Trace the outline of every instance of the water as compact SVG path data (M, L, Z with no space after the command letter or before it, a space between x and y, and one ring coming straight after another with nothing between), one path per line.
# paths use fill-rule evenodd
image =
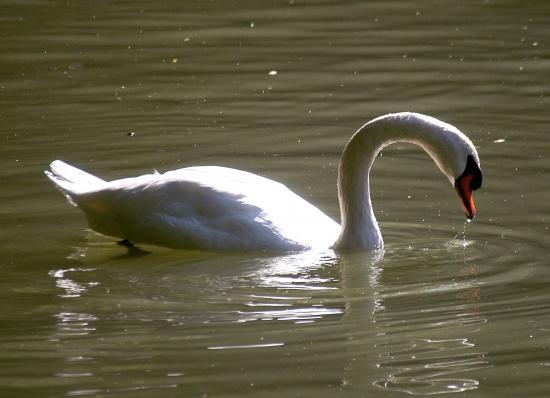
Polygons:
M547 196L550 142L546 132L549 82L547 54L550 12L545 1L481 1L365 2L339 1L141 2L106 4L38 1L3 6L0 16L0 176L3 188L0 192L0 302L0 394L7 397L65 397L298 396L303 397L441 395L496 397L547 396L549 389L550 298L546 256L549 252ZM69 206L41 172L57 157L109 179L190 165L215 164L245 169L281 181L337 219L338 209L335 184L339 154L350 135L365 121L380 114L404 110L428 113L458 126L472 138L480 153L485 184L476 194L478 218L467 226L455 195L425 154L410 145L390 146L376 162L372 178L374 206L387 244L384 253L337 255L329 251L277 256L229 255L147 248L151 254L129 255L109 238L88 231L81 213Z

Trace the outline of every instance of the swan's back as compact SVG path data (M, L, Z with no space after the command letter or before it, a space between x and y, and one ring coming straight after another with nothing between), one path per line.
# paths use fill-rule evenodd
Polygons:
M64 163L57 161L52 164L52 173L47 174L73 203L80 207L86 215L91 228L101 233L126 239L134 243L147 243L170 247L209 250L251 250L284 251L301 250L313 247L329 247L336 239L340 231L339 225L310 204L279 183L244 171L221 167L192 167L172 171L162 174L158 173L107 182L99 179L92 184L88 174L72 167L71 178L78 180L79 175L74 170L84 173L79 176L88 183L66 182L67 178L56 174ZM82 189L88 185L90 189Z

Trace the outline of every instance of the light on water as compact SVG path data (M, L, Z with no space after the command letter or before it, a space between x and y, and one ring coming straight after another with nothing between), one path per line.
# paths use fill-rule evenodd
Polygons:
M12 3L2 15L0 106L0 179L1 264L0 393L1 397L216 397L401 397L405 396L546 397L550 389L548 347L550 325L548 197L548 66L545 60L550 14L546 2L417 2L230 2L108 3L99 8L85 2L54 3L38 0L29 5ZM474 193L478 213L473 223L466 222L454 193L424 153L411 145L389 146L376 161L371 176L373 204L385 241L384 251L339 255L329 250L283 255L206 253L146 247L130 251L89 230L81 213L68 205L42 174L49 163L58 157L110 180L191 165L220 165L246 170L280 181L337 220L339 212L335 182L341 150L354 130L375 116L400 110L427 113L456 125L472 139L480 154L484 185Z
M269 343L265 344L256 344L248 345L226 346L216 346L208 347L209 350L219 350L238 349L240 350L245 349L249 349L266 348L283 346L285 344L283 343Z
M449 247L461 247L465 249L466 248L471 245L475 243L473 240L468 240L467 237L466 233L467 225L471 223L472 221L471 219L467 219L464 223L463 225L463 229L461 233L453 238L448 244Z

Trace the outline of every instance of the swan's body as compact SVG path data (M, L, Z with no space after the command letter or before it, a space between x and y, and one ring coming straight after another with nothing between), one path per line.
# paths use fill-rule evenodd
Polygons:
M372 209L369 187L369 172L376 155L385 146L398 141L412 142L419 145L428 152L442 172L454 183L469 219L476 215L471 192L481 184L478 155L470 140L456 128L431 117L412 113L399 113L380 117L366 124L354 135L345 148L340 165L338 181L342 226L280 183L243 171L222 167L192 167L107 182L58 160L53 162L46 174L63 192L71 202L81 208L86 215L91 228L103 234L122 238L134 243L149 243L167 247L225 251L291 251L331 247L338 250L372 250L383 246L382 237Z
M339 225L280 183L243 171L222 167L205 166L184 168L160 174L151 174L108 182L91 180L82 192L67 194L86 214L91 228L101 233L126 239L134 243L147 243L176 248L195 248L209 250L252 250L285 251L302 250L311 247L329 247L338 237ZM79 170L59 161L54 161L51 166L53 174L70 179L73 174L80 180ZM67 192L74 192L73 182L57 181L58 185ZM327 231L327 235L320 235L318 231Z

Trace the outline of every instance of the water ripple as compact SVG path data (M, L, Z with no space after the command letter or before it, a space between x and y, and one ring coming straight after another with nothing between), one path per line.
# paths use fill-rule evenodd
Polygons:
M377 365L388 372L387 376L380 380L376 380L373 384L381 389L405 392L414 395L431 395L443 393L453 393L476 389L479 387L479 381L473 378L463 377L464 373L484 368L491 366L486 357L486 353L475 351L475 344L464 338L457 339L437 340L422 339L410 341L406 344L398 344L394 345L388 344L383 347L387 353Z

